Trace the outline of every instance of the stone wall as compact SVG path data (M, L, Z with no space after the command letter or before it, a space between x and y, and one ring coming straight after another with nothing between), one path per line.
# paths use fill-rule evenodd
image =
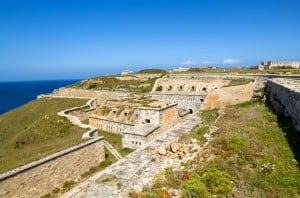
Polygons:
M76 146L74 146L36 161L0 175L0 197L14 197L18 198L27 197L39 197L50 192L55 188L61 188L66 181L76 181L80 179L82 174L90 169L90 167L97 165L105 159L105 155L103 141L103 137L99 137Z
M125 92L121 92L104 90L88 90L82 89L68 88L64 88L64 87L56 90L52 93L56 96L71 97L81 97L96 98L98 103L99 104L104 101L109 100L118 99L123 97L127 97L129 94Z
M265 94L267 99L272 105L277 113L285 116L291 118L292 121L297 131L300 131L300 80L282 79L275 79L271 80L268 80L266 86Z
M158 135L162 133L168 129L174 126L183 119L185 118L185 116L181 117L179 116L178 111L177 104L173 104L162 108L156 108L140 107L138 116L137 123L122 133L122 141L123 147L126 147L135 149L144 146L148 142Z
M114 133L121 134L123 130L127 129L129 127L133 125L129 123L127 123L117 122L117 121L105 119L105 118L95 115L91 115L89 118L89 123L90 125L98 128L98 129Z
M203 77L199 78L190 78L186 77L182 78L181 77L178 77L174 78L161 78L157 80L156 81L154 86L153 87L152 92L159 92L167 94L179 94L184 95L188 94L193 95L202 95L219 88L230 83L230 80L225 80L221 78L207 78Z
M207 96L203 105L203 109L209 109L220 108L225 106L232 105L251 100L252 97L254 92L254 88L255 86L253 82L250 83L245 85L226 87L225 87L215 90L207 95Z
M206 94L202 95L189 95L173 94L169 94L154 92L152 92L151 95L154 98L158 100L174 103L178 104L178 108L183 109L190 109L194 112L197 112L199 108L201 108L202 105L206 97Z
M67 111L64 112L67 114L72 115L78 117L80 121L83 121L88 119L90 115L92 115L96 110L95 108L89 109L87 109L85 110L80 107L75 107L77 108L70 109Z

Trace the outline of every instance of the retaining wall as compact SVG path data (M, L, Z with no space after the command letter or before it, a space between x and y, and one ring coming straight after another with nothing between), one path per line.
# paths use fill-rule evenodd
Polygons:
M125 97L127 97L129 94L126 92L102 90L89 90L83 89L67 88L63 87L58 89L53 92L53 95L57 96L70 97L81 97L96 98L99 105L99 102L104 102L102 101L117 99Z
M99 165L99 163L105 160L105 155L103 137L99 137L83 143L69 148L48 156L37 161L28 164L13 170L0 175L0 197L14 197L18 198L27 197L39 197L48 193L55 188L61 188L66 181L78 181L83 173L89 170L93 166Z
M291 118L292 121L297 131L300 131L300 80L277 79L276 79L272 80L268 80L266 86L265 94L267 99L272 105L277 113L285 116Z

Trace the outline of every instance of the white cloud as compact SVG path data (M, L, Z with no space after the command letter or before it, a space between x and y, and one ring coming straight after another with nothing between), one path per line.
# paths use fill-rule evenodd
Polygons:
M237 59L230 58L226 59L222 62L225 64L234 64L241 63L241 60Z
M190 60L187 60L182 63L184 65L191 65L196 64L194 62Z
M218 63L214 61L210 61L204 60L206 61L202 61L201 64L205 64L208 65L212 64L216 64Z

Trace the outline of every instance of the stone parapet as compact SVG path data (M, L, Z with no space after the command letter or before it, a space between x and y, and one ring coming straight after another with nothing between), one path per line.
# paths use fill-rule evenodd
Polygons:
M30 163L0 175L0 197L39 197L50 192L55 188L59 188L67 181L74 181L79 180L84 172L88 171L90 167L98 165L101 161L105 160L105 154L103 142L104 138L103 137L99 137L63 150L36 161Z
M272 105L277 113L285 116L291 118L292 121L297 131L300 131L300 80L286 79L273 79L267 81L265 94L267 99Z

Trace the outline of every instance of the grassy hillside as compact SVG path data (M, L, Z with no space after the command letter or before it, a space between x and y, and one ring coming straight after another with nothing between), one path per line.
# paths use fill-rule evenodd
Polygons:
M184 165L185 169L176 171L168 169L156 180L152 186L146 187L141 194L131 193L130 197L169 197L167 190L171 188L180 190L184 197L211 197L214 195L217 197L300 197L300 175L298 163L299 157L299 134L292 129L289 122L280 120L262 104L258 103L244 103L244 104L227 108L222 118L215 124L220 129L214 133L214 138L196 159ZM198 135L203 136L201 130Z
M151 91L154 84L157 78L151 78L147 80L144 81L140 80L120 80L113 76L98 76L100 77L95 77L86 81L82 81L74 84L69 87L78 88L88 89L99 90L115 90L124 91L137 92L141 92L143 93Z
M82 133L86 131L86 130L73 125L65 118L57 115L58 111L85 104L87 100L55 98L45 98L33 101L28 103L21 107L1 115L0 116L0 172L3 172L29 162L43 157L49 154L79 143L83 141L81 137Z

